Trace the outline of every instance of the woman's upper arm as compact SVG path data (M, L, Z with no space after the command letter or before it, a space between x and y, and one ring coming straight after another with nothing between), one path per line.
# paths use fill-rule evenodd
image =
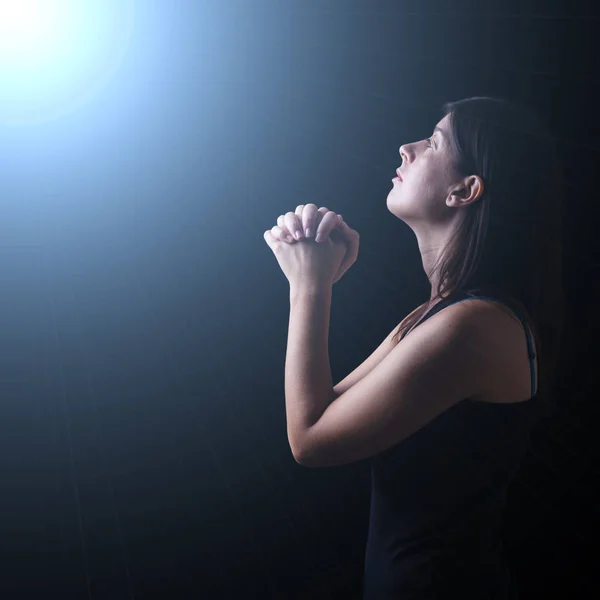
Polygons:
M375 349L371 355L342 380L333 388L335 398L344 393L374 369L389 353L394 347L392 340L393 335L397 330L400 325L396 325L380 345Z

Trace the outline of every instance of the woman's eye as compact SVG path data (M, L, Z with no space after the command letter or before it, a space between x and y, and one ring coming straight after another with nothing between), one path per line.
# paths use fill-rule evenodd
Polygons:
M431 138L429 138L427 140L429 148L430 147L432 147Z

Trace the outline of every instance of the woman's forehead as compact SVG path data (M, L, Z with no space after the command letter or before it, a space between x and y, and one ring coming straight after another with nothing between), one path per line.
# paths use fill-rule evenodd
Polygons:
M450 123L450 114L446 114L437 124L436 127L439 127L443 129L446 128L446 129L449 127Z

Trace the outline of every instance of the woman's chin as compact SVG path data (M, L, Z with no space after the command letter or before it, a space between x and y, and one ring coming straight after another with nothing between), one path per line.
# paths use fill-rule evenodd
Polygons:
M397 194L390 193L386 200L386 204L387 208L393 215L399 219L404 221L408 216L407 211L408 207L405 202L404 202L398 198Z
M401 201L398 194L394 191L396 190L391 190L387 197L386 202L387 206L391 211L394 206L396 209L400 206L401 202Z

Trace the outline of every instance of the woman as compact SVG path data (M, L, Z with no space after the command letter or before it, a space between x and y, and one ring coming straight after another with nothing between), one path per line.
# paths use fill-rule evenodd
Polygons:
M266 239L290 283L290 319L285 378L288 437L297 462L310 467L335 466L369 458L372 476L371 507L364 577L364 599L513 599L518 597L503 554L499 529L508 487L526 453L531 428L552 404L551 388L559 354L564 309L561 246L562 172L553 138L539 117L524 107L505 100L479 97L447 104L430 138L400 147L402 163L387 199L388 210L414 230L431 288L431 296L400 323L366 361L332 388L327 349L331 287L357 258L359 236L328 209L309 204L281 217ZM287 237L307 227L321 234L317 240Z

